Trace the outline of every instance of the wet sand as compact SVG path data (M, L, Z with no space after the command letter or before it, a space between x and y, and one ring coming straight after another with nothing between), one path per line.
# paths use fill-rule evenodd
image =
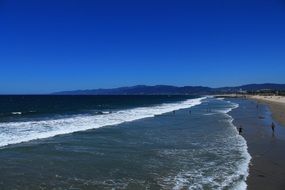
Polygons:
M247 141L249 152L252 157L249 174L247 182L249 190L281 190L285 188L285 127L284 127L277 123L276 130L273 134L270 125L273 120L270 108L274 110L274 114L278 113L278 109L284 112L283 108L272 103L267 104L273 106L269 108L266 104L260 104L257 108L257 102L253 100L235 99L230 100L236 102L241 106L230 113L234 119L234 124L237 126L242 126L244 130L242 134Z
M269 106L271 110L273 118L277 121L284 126L285 126L285 97L279 96L249 96L249 98L256 100L258 103L265 104Z

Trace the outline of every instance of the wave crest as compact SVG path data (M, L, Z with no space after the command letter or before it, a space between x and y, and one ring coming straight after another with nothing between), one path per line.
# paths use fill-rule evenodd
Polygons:
M91 115L76 115L70 118L35 121L16 122L0 123L0 138L1 140L0 145L1 147L13 144L39 139L52 137L58 135L66 134L75 132L98 128L105 126L115 125L136 120L150 117L154 117L156 115L162 114L176 110L188 108L201 104L201 103L204 98L198 98L194 99L190 99L182 102L174 103L168 103L150 107L141 107L125 110L121 110L113 113L90 116Z

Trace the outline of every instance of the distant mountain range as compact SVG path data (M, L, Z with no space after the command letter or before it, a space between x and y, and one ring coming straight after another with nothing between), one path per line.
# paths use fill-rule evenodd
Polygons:
M194 95L210 94L225 93L232 93L245 91L249 92L253 91L268 90L272 90L285 91L285 84L277 84L267 83L265 84L251 84L234 87L230 87L214 88L199 86L188 86L180 87L165 85L161 85L151 86L141 85L129 87L125 87L109 89L105 89L83 90L67 91L52 93L58 95L176 95L174 94L181 95L189 94Z

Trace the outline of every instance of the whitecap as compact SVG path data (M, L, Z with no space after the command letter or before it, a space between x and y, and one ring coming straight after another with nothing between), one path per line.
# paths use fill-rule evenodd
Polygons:
M11 112L12 115L21 115L23 113L21 112Z
M185 101L173 103L167 103L159 105L148 107L140 107L131 109L123 110L107 114L93 115L94 116L86 115L76 115L72 117L68 118L55 119L35 121L16 122L12 122L0 123L0 140L1 138L0 146L7 146L7 145L20 143L38 139L47 138L59 135L99 128L105 126L115 125L123 123L150 117L181 109L189 108L200 104L205 97L201 98L191 99Z

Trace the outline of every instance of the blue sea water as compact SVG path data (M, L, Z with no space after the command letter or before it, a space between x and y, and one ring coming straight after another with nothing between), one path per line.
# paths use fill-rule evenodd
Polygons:
M50 96L35 97L31 96L13 97L0 97L0 140L0 172L0 189L246 189L246 181L250 156L247 151L246 141L240 136L232 123L234 119L227 114L239 105L222 99L207 97L175 96L77 96L72 97L64 96Z

